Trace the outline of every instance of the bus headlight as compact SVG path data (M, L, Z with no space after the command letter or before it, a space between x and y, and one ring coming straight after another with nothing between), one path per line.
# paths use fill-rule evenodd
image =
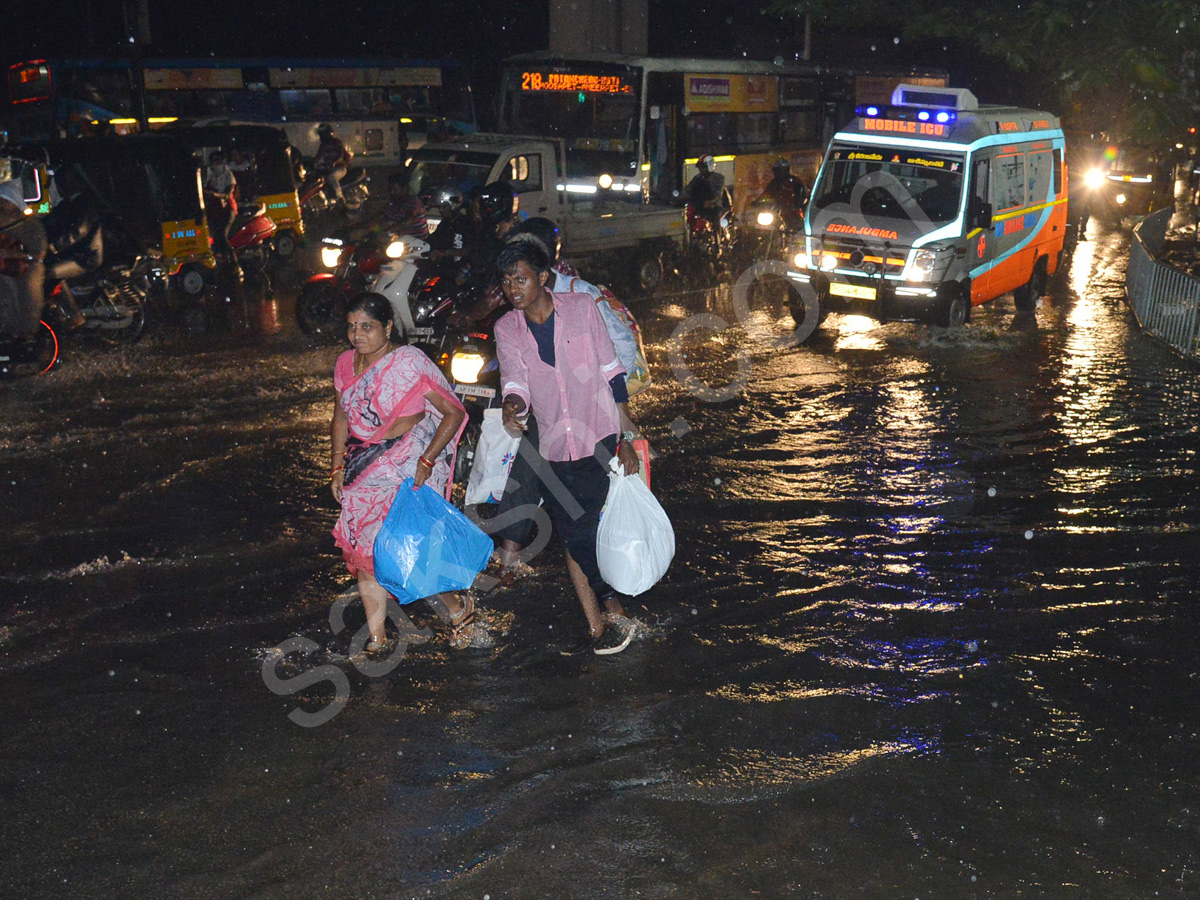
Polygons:
M472 352L462 352L456 351L451 358L450 366L452 379L457 383L473 384L477 382L485 361L482 355Z
M768 211L760 211L757 215L757 225L764 227L769 227L773 225L775 220L775 213Z
M831 254L825 254L821 257L820 264L821 271L831 271L836 268L838 261L837 257Z
M398 259L402 257L406 250L406 244L400 240L392 240L387 246L385 250L386 256L390 259Z
M1094 168L1087 171L1084 176L1084 185L1089 189L1094 190L1102 186L1106 180L1106 174L1102 169Z
M342 253L342 248L334 246L324 246L321 250L321 259L324 266L328 268L336 268Z

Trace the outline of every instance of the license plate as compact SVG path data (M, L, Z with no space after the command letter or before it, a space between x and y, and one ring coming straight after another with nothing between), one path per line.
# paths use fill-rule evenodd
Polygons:
M841 283L830 283L828 292L832 295L850 298L868 300L875 300L877 296L877 292L875 288Z
M434 334L434 327L415 327L411 329L408 329L407 334L416 337L432 337Z
M474 385L458 384L457 382L454 387L455 392L464 396L492 399L496 396L496 390L492 388Z

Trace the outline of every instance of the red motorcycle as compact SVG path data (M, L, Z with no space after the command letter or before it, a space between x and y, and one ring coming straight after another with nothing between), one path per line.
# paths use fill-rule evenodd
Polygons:
M366 289L371 278L379 273L383 265L388 262L385 246L371 240L352 241L339 237L332 236L322 239L320 260L329 271L316 273L310 277L299 295L296 306L298 325L305 334L340 333L344 330L344 311L349 300Z
M691 203L685 205L685 218L687 226L687 258L693 271L706 280L713 280L728 267L727 262L732 247L731 224L731 212L727 211L721 215L718 226Z
M267 290L271 288L268 267L273 249L273 240L277 231L276 223L266 214L266 206L260 203L242 205L231 226L228 242L236 260L246 276L264 281Z

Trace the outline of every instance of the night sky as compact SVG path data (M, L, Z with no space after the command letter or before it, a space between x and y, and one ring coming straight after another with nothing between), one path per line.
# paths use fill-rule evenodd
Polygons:
M145 51L152 56L380 57L455 58L467 65L477 88L485 92L499 60L513 53L544 49L548 46L548 5L546 0L361 0L357 2L323 3L301 0L205 0L195 3L149 0L153 44ZM793 58L801 49L802 30L795 23L764 14L765 7L732 0L650 0L650 53L658 55L771 58L778 56ZM122 0L40 0L40 15L10 17L0 38L0 54L8 61L60 55L102 56L127 52ZM852 61L878 68L911 65L949 69L954 83L984 91L993 101L1020 99L996 94L1020 93L1019 84L998 75L992 67L943 45L910 46L885 33L834 35L817 29L814 36L814 61L844 65Z

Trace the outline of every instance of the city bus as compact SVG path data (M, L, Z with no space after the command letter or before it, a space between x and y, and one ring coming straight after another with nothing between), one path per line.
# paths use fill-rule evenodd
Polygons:
M897 74L835 71L800 62L637 57L612 54L571 55L541 52L509 57L502 67L497 129L512 134L548 136L566 140L567 170L563 188L579 200L602 193L634 200L672 201L694 176L696 160L703 154L712 154L738 209L760 194L771 176L771 164L782 156L808 185L814 180L825 144L861 103L885 102L899 82L940 87L947 84L947 73L934 71Z
M5 124L12 140L41 140L57 137L138 131L142 113L151 128L170 123L217 124L270 124L284 129L291 145L310 157L318 145L316 126L329 121L354 155L357 165L402 165L405 150L447 133L471 133L476 127L472 95L463 70L452 61L279 59L148 59L137 65L126 59L63 59L20 62L8 68Z

